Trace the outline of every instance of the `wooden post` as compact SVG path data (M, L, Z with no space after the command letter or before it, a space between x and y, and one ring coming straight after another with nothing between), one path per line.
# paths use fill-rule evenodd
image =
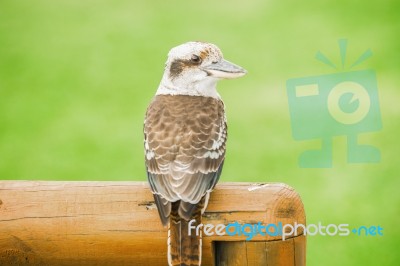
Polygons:
M167 251L167 230L161 226L152 195L146 182L112 182L0 181L0 265L166 265ZM215 189L211 196L207 210L203 216L203 223L212 225L233 223L244 224L292 224L305 224L305 212L299 195L287 185L275 183L260 184L240 183L220 183ZM282 236L256 235L248 242L245 235L217 235L207 236L203 231L203 265L269 265L300 266L305 265L306 238L300 229L297 236L291 236L282 242Z

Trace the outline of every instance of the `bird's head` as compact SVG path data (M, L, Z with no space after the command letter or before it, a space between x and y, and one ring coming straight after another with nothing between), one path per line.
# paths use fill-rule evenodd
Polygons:
M217 81L221 79L231 79L240 77L246 75L246 70L224 59L221 50L215 45L210 43L198 42L188 42L171 49L168 55L164 75L159 88L156 94L161 94L207 96L220 98L215 88Z

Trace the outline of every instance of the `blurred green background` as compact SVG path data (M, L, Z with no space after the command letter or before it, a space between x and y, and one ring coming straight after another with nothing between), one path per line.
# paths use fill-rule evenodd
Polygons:
M307 265L399 265L400 230L397 225L400 215L400 167L399 158L400 106L399 102L400 90L400 1L293 1L141 1L1 0L0 5L0 179L70 180L146 180L143 158L143 141L142 126L146 107L157 89L169 49L188 40L201 40L218 44L226 58L248 69L248 76L237 80L219 82L219 90L227 107L229 130L228 152L221 181L272 182L284 182L295 188L301 195L306 208L308 223L347 223L351 226L380 225L384 228L384 236L379 237L351 235L347 237L312 236L308 238ZM353 62L369 47L375 55L353 70L374 69L377 75L383 125L382 131L360 135L360 141L379 147L382 157L381 164L346 164L346 138L340 137L334 138L333 154L334 160L333 167L328 169L303 169L298 167L298 155L308 148L319 146L318 140L299 142L292 139L286 91L286 79L328 74L337 72L313 58L318 49L335 62L341 64L337 41L340 37L349 39L347 62Z

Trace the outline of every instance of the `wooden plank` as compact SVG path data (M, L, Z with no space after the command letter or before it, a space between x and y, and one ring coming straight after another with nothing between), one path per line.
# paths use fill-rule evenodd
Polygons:
M229 266L234 265L232 266L238 265L247 266L247 264L246 242L241 241L237 241L233 242L225 241L227 242L218 242L216 245L216 265L219 266Z
M267 261L266 265L269 266L298 266L295 264L294 253L294 244L293 239L287 239L289 240L281 241L274 241L266 242L267 257Z
M299 236L294 238L295 259L295 265L300 266L305 266L306 264L306 237L303 235Z
M247 248L246 252L247 256L247 265L250 266L264 266L266 265L267 257L266 246L266 242L262 241L259 241L255 242L246 242L246 246Z
M32 265L166 265L166 248L167 230L161 226L152 195L146 182L94 182L0 181L0 265L22 265L26 263ZM237 183L221 183L216 187L210 199L208 208L203 217L203 222L215 225L221 223L226 225L233 222L246 223L305 223L304 209L299 196L293 189L284 184L273 183L263 184ZM203 265L213 265L215 260L212 242L217 241L244 241L246 236L207 236L203 234ZM258 235L253 237L252 241L279 241L279 236L264 236ZM302 251L305 259L305 242L297 245L294 255L302 261ZM245 246L245 251L252 253L252 247Z

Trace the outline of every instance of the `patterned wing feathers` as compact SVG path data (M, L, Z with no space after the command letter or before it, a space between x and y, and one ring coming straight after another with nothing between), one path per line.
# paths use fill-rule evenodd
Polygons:
M145 141L146 165L150 184L153 192L165 199L172 202L179 200L194 204L200 201L203 196L214 187L219 177L225 155L225 144L227 136L223 102L210 97L192 96L179 96L157 95L148 108L144 127ZM166 208L163 216L171 211Z

